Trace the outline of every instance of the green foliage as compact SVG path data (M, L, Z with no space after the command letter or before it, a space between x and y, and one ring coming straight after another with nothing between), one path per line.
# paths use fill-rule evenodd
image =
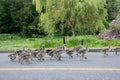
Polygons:
M108 15L108 22L110 22L115 19L120 9L120 0L107 0L107 6L106 7Z
M1 0L0 3L0 33L3 33L5 31L6 32L10 32L8 33L12 32L10 31L12 28L8 26L12 26L11 22L12 24L12 19L10 15L12 14L8 13L11 11L9 9L10 5L8 1L8 0Z
M117 16L117 19L120 18L120 9L119 12Z
M70 37L72 38L67 38L67 44L70 44L66 46L68 47L72 47L75 46L80 45L81 42L79 41L81 40L75 37Z
M86 34L90 35L91 34L98 34L102 31L107 28L109 28L109 22L116 18L119 18L120 14L120 13L117 12L120 12L120 0L0 0L0 33L15 33L23 35L21 36L36 37L43 37L49 34L49 35L60 36L82 35Z
M56 32L58 34L65 35L63 34L68 33L67 35L70 35L72 32L72 35L85 34L94 34L98 31L101 32L105 27L104 28L104 23L106 23L106 19L107 13L106 9L104 8L106 4L106 1L104 0L97 0L99 1L93 0L83 0L85 1L77 0L67 0L69 1L63 0L51 0L53 1L46 0L46 6L45 4L46 9L44 13L41 13L40 18L40 25L44 26L45 31L49 33L50 34L54 34L55 36ZM69 31L69 34L68 32L64 32L67 31Z
M38 11L40 13L42 9L41 0L36 0L36 11Z
M53 48L59 45L62 45L63 44L62 39L58 38L52 38L49 37L45 38L41 39L43 40L39 40L39 39L35 41L33 46L34 48L39 47L45 46L47 48Z
M2 41L7 40L13 40L16 39L14 40L25 39L19 35L15 34L0 34L0 40L4 40Z
M41 27L40 28L38 24L39 20L39 14L35 11L35 7L32 3L32 0L2 0L0 3L0 33L17 33L23 35L21 36L36 37L40 37L37 35L45 35L44 31Z
M27 46L29 48L38 48L44 46L47 48L55 48L56 46L63 45L63 38L61 37L54 37L38 38L24 38L19 35L13 34L0 34L0 50L10 50L17 49L21 49L24 47L22 46ZM86 35L82 36L78 36L74 37L75 36L71 37L66 37L66 46L69 48L73 48L75 46L81 45L81 41L83 38L84 42L84 46L88 45L90 49L91 48L99 48L108 47L108 44L111 44L113 48L114 47L119 47L120 45L120 39L100 39L96 36L90 35ZM12 40L11 37L11 36L13 36Z

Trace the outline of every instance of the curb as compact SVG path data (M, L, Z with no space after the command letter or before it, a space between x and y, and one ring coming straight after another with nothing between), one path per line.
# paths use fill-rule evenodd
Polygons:
M12 53L13 51L12 50L8 51L5 50L3 51L4 50L0 51L0 53Z

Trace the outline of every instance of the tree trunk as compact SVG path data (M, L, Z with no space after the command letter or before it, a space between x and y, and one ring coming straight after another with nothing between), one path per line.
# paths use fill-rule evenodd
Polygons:
M75 28L76 26L76 19L75 21L71 21L72 33L73 36L76 36Z
M75 19L75 21L71 21L69 17L68 20L70 27L71 25L72 31L72 35L75 36L76 34L75 33L76 21Z
M71 26L72 30L72 35L75 36L75 26Z

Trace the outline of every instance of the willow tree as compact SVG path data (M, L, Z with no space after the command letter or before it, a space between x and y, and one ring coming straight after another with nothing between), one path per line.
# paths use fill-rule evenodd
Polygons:
M116 18L118 18L116 19L120 18L120 9L119 12Z
M104 27L104 23L106 20L107 12L105 8L104 8L106 4L106 0L96 0L98 1L94 0L46 0L45 3L45 7L46 11L43 13L41 13L40 18L40 24L44 27L47 32L51 34L55 32L56 30L56 26L59 26L55 24L60 23L60 25L61 29L62 27L61 31L62 33L67 25L71 31L73 36L74 35L75 35L79 33L82 34L93 34L97 31L99 30L100 32Z
M117 5L119 12L117 14L117 18L116 16L117 19L120 18L120 0L117 0Z
M46 7L45 5L46 9L45 13L42 13L40 17L41 25L44 26L45 30L50 34L53 34L56 30L56 22L57 24L60 20L61 22L64 21L65 15L64 11L65 12L63 5L64 5L64 1L63 3L64 0L51 0L53 1L49 0L46 0ZM61 27L62 29L62 26Z
M37 5L36 6L36 10L39 14L41 12L42 8L41 0L33 0L33 4Z

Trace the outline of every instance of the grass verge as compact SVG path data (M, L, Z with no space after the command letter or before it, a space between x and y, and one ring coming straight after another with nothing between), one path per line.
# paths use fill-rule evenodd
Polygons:
M59 45L63 45L63 38L61 37L53 37L37 38L24 38L18 35L14 34L0 34L0 50L11 50L18 49L22 49L23 46L26 46L30 48L38 48L44 46L47 48L53 48ZM71 48L75 46L81 45L81 41L83 40L84 42L84 46L87 45L89 45L90 48L100 48L107 47L108 44L111 44L113 48L114 47L120 47L120 39L100 39L96 36L92 35L86 35L82 36L68 37L66 37L66 44L68 48Z

